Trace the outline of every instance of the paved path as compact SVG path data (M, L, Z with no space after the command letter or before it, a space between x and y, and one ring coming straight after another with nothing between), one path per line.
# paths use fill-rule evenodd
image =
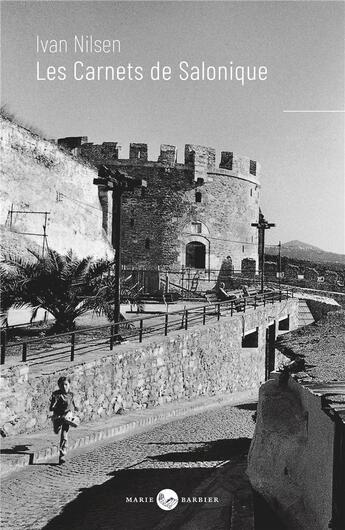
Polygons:
M202 530L230 529L230 521L237 513L242 522L237 528L246 529L252 528L248 508L249 486L244 474L245 457L254 428L252 419L253 405L233 406L224 406L176 420L119 440L107 441L72 454L65 466L58 466L54 463L43 463L30 466L2 480L2 529L7 530L59 530L161 530L165 529ZM156 504L155 499L158 492L166 487L175 490L180 498L180 504L172 511L162 511ZM181 502L181 497L218 497L219 502L194 504ZM132 500L140 497L152 497L154 502L140 503ZM131 503L126 501L126 497L132 497ZM242 524L246 519L248 524Z

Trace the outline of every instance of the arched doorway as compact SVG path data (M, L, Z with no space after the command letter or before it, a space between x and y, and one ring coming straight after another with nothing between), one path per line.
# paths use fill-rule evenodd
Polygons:
M200 242L196 241L192 241L186 245L186 267L191 268L204 269L205 267L206 248L204 244Z

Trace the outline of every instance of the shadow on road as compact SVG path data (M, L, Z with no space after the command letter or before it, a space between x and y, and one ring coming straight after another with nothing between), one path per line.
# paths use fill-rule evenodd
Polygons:
M127 530L152 530L165 516L167 512L162 511L156 504L156 497L159 491L166 488L175 490L179 496L189 496L200 483L209 478L214 470L202 468L192 469L134 469L116 472L115 477L101 485L86 489L82 489L77 499L65 507L62 513L45 526L44 530ZM140 497L149 502L139 502ZM178 513L179 506L173 511ZM128 502L131 498L132 502Z
M251 410L256 411L258 403L256 402L254 403L250 403L238 405L236 405L233 407L242 410Z
M203 466L203 462L231 460L227 466L234 466L233 484L224 484L223 506L229 515L231 508L231 492L236 490L236 481L243 490L243 484L249 484L244 473L246 457L250 442L249 438L241 438L234 440L219 440L207 443L200 447L189 451L153 456L140 463L141 469L130 468L111 472L112 478L103 484L85 489L80 489L80 493L76 499L64 507L61 513L46 525L43 530L152 530L172 513L161 510L156 503L156 495L163 489L169 488L177 492L180 499L193 496L199 487L198 496L214 494L208 489L204 491L206 485L212 484L213 479L219 472L219 468ZM186 504L180 502L173 512L174 517L178 520L184 519ZM197 517L203 506L197 504L192 506ZM186 467L186 462L194 463L200 461L200 466ZM171 462L170 467L164 467L163 463ZM170 527L178 530L181 525ZM197 525L198 530L204 527ZM147 461L147 468L143 467ZM210 508L217 508L210 504Z
M203 446L191 451L166 453L167 454L149 457L148 459L165 462L178 462L219 461L229 460L243 456L245 456L248 452L251 440L248 438L239 438L237 439L225 439L213 441L208 443ZM175 445L174 441L172 444Z
M0 449L0 453L3 454L25 454L30 453L30 450L28 445L15 445L11 448L4 449Z

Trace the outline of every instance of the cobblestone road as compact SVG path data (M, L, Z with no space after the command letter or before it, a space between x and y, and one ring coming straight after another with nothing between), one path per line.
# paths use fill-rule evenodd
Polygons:
M51 463L33 465L4 479L1 486L2 512L2 529L7 530L59 530L146 530L172 528L207 530L223 528L219 515L229 514L233 490L242 488L246 481L244 477L245 457L254 428L252 419L253 405L225 406L167 423L145 432L138 433L120 441L112 441L85 449L71 456L64 467ZM219 496L219 505L206 504L209 508L216 507L218 512L204 509L206 505L181 503L171 512L162 511L156 504L155 499L158 492L165 487L175 490L180 498L206 494ZM153 497L155 502L139 503L134 500L139 497ZM126 497L132 497L132 502L126 502Z

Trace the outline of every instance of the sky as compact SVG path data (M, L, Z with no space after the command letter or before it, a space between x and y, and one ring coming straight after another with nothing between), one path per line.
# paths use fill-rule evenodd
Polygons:
M129 142L143 142L149 145L149 159L156 160L161 142L176 145L182 163L185 143L193 143L215 147L218 161L222 150L231 151L258 161L262 167L261 207L267 220L277 225L267 233L267 243L272 244L297 239L330 251L344 253L344 111L345 88L344 61L345 2L319 1L162 2L90 1L1 2L2 102L23 121L42 130L47 137L87 136L91 142L116 141L122 146L120 158L128 158ZM187 81L179 78L181 60L200 67L203 60L206 65L262 66L267 67L267 79L246 82L218 80L191 81L189 68ZM86 66L127 65L143 67L144 79L86 80L85 73ZM74 53L74 35L120 41L120 53ZM68 52L50 53L36 50L37 38L41 41L67 40ZM172 68L171 80L154 80L150 78L151 66L158 62ZM65 68L66 79L47 79L47 66ZM73 79L73 65L77 61L84 63L77 75L84 74L84 79ZM283 112L286 110L334 111L338 112Z

